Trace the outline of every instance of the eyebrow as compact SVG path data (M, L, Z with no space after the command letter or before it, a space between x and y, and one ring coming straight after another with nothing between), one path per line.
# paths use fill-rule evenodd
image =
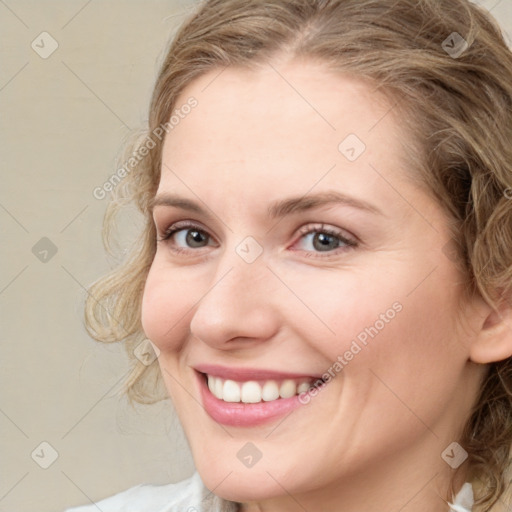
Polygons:
M151 212L155 207L159 206L163 206L174 207L193 212L201 214L205 216L210 216L206 210L196 202L177 195L164 193L155 196L149 203L149 208Z
M269 216L272 218L282 217L289 214L305 211L319 207L334 204L340 204L365 211L370 213L383 215L382 211L375 206L363 200L338 192L331 191L281 200L274 203L268 208Z
M383 215L382 211L374 205L360 199L338 192L331 191L327 192L289 198L284 200L280 200L273 203L268 207L268 214L271 219L280 218L292 214L306 211L323 206L327 206L333 204L340 204L371 213L379 215ZM212 215L202 206L197 202L177 195L164 193L154 197L150 204L151 211L157 206L165 206L174 207L200 214L206 217L212 217Z

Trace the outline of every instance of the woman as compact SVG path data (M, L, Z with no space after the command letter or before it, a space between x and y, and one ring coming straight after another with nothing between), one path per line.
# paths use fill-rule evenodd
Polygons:
M132 147L134 164L119 187L105 223L108 230L116 210L128 199L135 202L148 221L141 242L121 269L92 286L86 313L90 333L100 341L124 340L136 364L126 390L135 401L159 400L164 383L186 433L198 472L190 480L170 486L139 486L80 510L243 511L492 511L511 507L506 492L512 435L512 57L496 25L481 9L465 0L214 0L204 3L178 33L168 53L155 86L147 134ZM136 357L147 337L159 358L151 365Z

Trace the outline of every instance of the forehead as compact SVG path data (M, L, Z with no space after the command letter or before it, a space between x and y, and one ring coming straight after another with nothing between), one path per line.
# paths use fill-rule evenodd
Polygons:
M367 83L355 78L334 73L322 65L310 62L289 62L282 64L267 64L256 70L234 68L216 69L200 77L186 87L176 102L177 110L193 96L198 103L167 135L163 150L163 162L160 189L192 187L206 190L211 194L244 189L247 197L262 194L267 198L278 197L284 187L290 194L305 194L312 188L339 188L360 193L370 187L383 186L382 173L399 175L404 166L402 160L404 141L390 102Z

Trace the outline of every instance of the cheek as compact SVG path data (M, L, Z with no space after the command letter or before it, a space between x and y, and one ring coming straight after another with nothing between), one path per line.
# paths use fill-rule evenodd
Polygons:
M338 284L336 291L352 291L350 296L337 295L324 302L323 319L337 332L330 340L316 336L316 347L330 363L326 370L331 392L318 405L334 427L329 431L330 436L350 439L355 461L374 457L377 452L397 450L426 432L426 425L433 428L441 422L448 410L458 411L462 403L458 398L461 392L460 379L467 358L456 322L456 292L450 293L448 275L440 273L433 276L411 293L411 277L403 274L393 279L393 286L383 286L384 282L360 280L357 288L348 285L348 278ZM310 304L321 304L320 300L309 294ZM463 417L464 411L460 409L459 417Z
M451 400L457 402L461 378L467 359L466 344L457 327L457 289L449 286L449 275L440 268L437 275L432 275L411 293L410 280L403 281L404 286L400 287L400 280L396 280L394 289L381 304L383 309L372 318L366 317L367 324L359 332L369 334L366 345L359 343L361 350L345 368L346 386L356 394L361 393L361 388L367 389L367 401L373 403L375 416L366 418L369 423L378 418L382 429L389 417L388 431L392 431L394 421L399 417L408 427L404 431L410 433L436 423L447 408ZM393 316L384 308L394 301L400 304L400 310L386 323L384 318ZM357 335L352 338L358 340Z
M294 306L292 313L288 316L288 324L302 330L301 335L325 356L325 360L333 363L343 358L342 365L346 362L353 366L357 366L356 359L367 366L371 345L386 337L391 326L399 321L399 317L404 315L401 294L394 288L382 281L382 273L363 272L357 269L348 269L342 272L319 271L313 268L296 275L283 273L284 279L303 304L290 295L289 300Z
M179 279L180 272L163 268L156 257L154 262L149 272L145 285L142 302L141 317L142 326L145 334L162 352L175 351L179 350L183 339L188 331L187 317L197 293L191 285L190 280Z
M385 385L375 387L379 376L394 392L398 390L413 403L427 403L430 397L443 396L448 388L454 388L467 359L465 343L457 329L457 302L460 291L455 284L460 277L447 266L439 265L435 272L426 279L429 269L405 273L402 266L384 281L382 272L366 275L348 274L342 279L316 277L314 287L308 287L308 279L289 281L297 294L307 298L307 305L316 315L303 315L302 326L310 325L304 337L314 341L316 348L330 364L326 369L333 379L360 394L366 377L368 388L380 395L378 400L397 400ZM410 283L421 283L417 288Z

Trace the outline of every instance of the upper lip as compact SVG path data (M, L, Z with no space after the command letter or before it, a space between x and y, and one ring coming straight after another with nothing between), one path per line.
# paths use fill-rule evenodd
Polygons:
M194 366L194 369L199 372L208 375L241 382L252 380L273 380L296 379L304 378L305 379L321 379L321 375L317 375L265 369L234 367L229 367L211 364L199 364Z

